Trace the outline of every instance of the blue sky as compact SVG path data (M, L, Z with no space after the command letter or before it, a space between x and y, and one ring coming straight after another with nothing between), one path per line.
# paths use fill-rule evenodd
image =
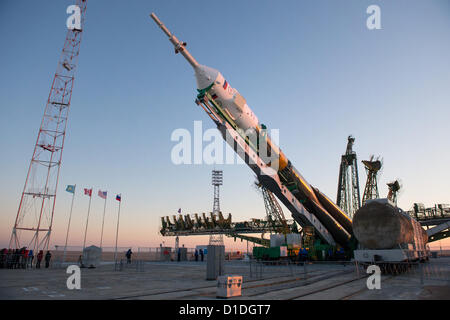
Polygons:
M148 16L153 11L182 40L187 42L190 51L199 62L220 70L231 85L239 90L262 123L279 130L281 148L306 179L335 200L340 156L345 150L347 135L352 134L357 138L354 147L360 160L379 154L385 161L379 181L380 195L387 194L386 182L400 178L404 187L399 199L399 207L409 210L414 202L423 202L428 206L450 202L449 138L450 100L450 4L447 0L419 1L255 1L110 1L88 1L87 19L73 94L55 214L53 244L63 244L71 196L63 191L67 184L77 184L79 189L75 199L72 244L78 246L82 241L88 199L81 195L81 187L92 187L123 195L120 243L125 246L158 246L163 239L156 234L160 216L174 214L180 206L185 213L209 211L212 207L211 165L174 166L169 157L175 143L169 140L171 133L179 127L193 131L193 120L203 120L203 128L212 128L213 124L202 110L194 104L196 89L192 69L181 56L176 56L167 38ZM34 1L5 1L0 2L0 97L1 167L0 200L1 204L0 245L6 245L10 235L38 128L65 36L66 9L73 1L47 1L38 6ZM215 165L224 171L221 205L224 212L231 212L236 221L265 215L262 198L252 189L253 173L244 165ZM103 204L101 198L93 198L88 240L94 243L99 242ZM112 198L108 199L104 243L113 246L117 205ZM381 7L381 30L368 30L366 8L373 3ZM200 244L206 238L182 239L187 244ZM360 163L360 181L362 190L366 176Z

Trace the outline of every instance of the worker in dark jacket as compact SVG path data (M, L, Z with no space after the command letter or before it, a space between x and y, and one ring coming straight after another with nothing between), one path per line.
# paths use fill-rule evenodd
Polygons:
M50 263L51 257L52 256L50 252L51 251L47 251L46 255L45 256L45 268L48 268Z
M132 252L131 247L130 249L128 249L127 253L126 251L127 264L131 264L131 258L133 253Z
M14 252L14 265L13 269L16 269L20 268L21 253L21 249L16 249Z
M6 264L5 261L6 263L7 249L5 248L0 251L0 268L4 268Z
M12 249L8 249L7 254L6 261L7 267L8 269L12 269L13 268L13 264L14 260L13 257L14 251Z
M302 262L304 261L303 258L302 252L302 248L300 248L298 252L298 258L297 256L298 261Z

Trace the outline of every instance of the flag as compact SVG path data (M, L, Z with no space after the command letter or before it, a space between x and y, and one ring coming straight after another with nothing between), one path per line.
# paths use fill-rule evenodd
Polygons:
M181 208L179 208L178 211L178 213L181 213Z
M75 185L67 185L66 190L66 191L70 193L74 193L75 191Z
M92 194L92 189L93 188L89 189L84 188L84 194L90 196L91 198Z
M98 192L98 196L102 198L102 199L106 199L107 197L107 191L103 191L99 190Z
M116 200L120 202L121 200L121 195L116 195Z

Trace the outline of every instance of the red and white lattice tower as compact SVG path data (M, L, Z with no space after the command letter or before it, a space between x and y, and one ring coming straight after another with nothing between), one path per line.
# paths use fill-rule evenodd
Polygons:
M76 0L76 4L80 10L80 28L68 29L63 49L52 84L34 149L21 198L10 241L10 248L19 248L26 245L29 249L40 250L48 250L55 207L56 194L66 131L75 73L76 70L86 11L86 0ZM45 233L42 239L40 236Z

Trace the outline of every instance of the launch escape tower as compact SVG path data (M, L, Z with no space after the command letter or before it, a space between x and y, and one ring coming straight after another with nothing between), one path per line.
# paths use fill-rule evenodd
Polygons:
M381 160L373 160L375 156L371 156L370 160L364 160L362 161L365 167L367 174L367 179L362 202L363 206L367 200L378 199L379 195L377 183L377 175L382 166Z
M356 153L352 149L355 139L353 136L349 136L347 145L346 152L341 158L336 204L345 212L346 212L349 218L352 218L354 213L361 207L360 193L359 180L358 174L357 159ZM351 169L349 178L349 168Z
M386 184L388 185L389 191L387 197L390 200L396 205L397 205L397 199L398 193L401 187L401 186L398 180L396 180L394 181Z
M221 170L213 170L212 173L212 184L214 188L213 214L218 214L220 211L220 196L219 189L222 184L223 186L223 171ZM223 235L221 234L211 234L209 240L209 244L212 245L223 245Z
M48 250L54 214L57 188L66 131L75 73L77 66L81 41L84 25L87 0L76 0L76 5L80 8L81 28L68 29L64 45L53 80L38 134L20 201L9 245L10 248L25 246L35 250ZM41 238L42 233L46 234Z

